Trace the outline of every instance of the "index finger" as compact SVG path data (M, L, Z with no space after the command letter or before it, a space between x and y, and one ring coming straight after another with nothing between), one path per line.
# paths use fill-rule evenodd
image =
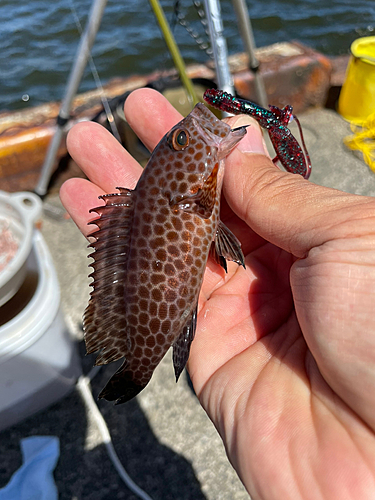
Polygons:
M131 93L125 102L125 106L124 110L127 121L133 130L148 149L152 151L164 135L173 126L182 119L181 115L167 100L163 95L156 91L151 89L138 89Z

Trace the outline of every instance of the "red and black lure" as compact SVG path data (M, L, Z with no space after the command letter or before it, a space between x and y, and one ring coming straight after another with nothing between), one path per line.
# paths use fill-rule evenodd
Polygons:
M305 179L309 178L311 171L311 163L309 155L306 148L300 123L296 116L292 114L293 106L287 105L282 109L271 105L266 109L252 102L243 99L237 98L226 92L214 89L207 89L204 94L204 100L212 106L223 111L231 113L236 115L241 114L246 114L252 116L263 128L267 129L271 141L276 153L276 157L272 160L275 164L278 160L288 172L302 175ZM296 121L301 137L302 148L287 126L293 119Z

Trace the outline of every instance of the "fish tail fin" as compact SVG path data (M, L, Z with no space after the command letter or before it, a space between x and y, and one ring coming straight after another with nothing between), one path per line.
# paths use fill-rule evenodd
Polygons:
M152 376L152 371L148 379L144 377L139 382L135 379L133 370L129 369L128 363L125 361L121 366L109 380L98 396L99 399L105 399L108 401L115 401L116 405L124 403L130 400L140 393L145 388Z

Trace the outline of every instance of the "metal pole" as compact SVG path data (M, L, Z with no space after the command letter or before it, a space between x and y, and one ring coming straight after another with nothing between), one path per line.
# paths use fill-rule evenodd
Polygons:
M231 76L228 63L228 54L226 40L223 35L223 27L221 15L220 5L218 0L204 0L205 9L207 18L210 37L216 68L217 84L220 89L230 93L234 95L234 89L232 76Z
M249 60L249 66L254 75L255 90L256 94L256 99L259 104L264 107L268 106L267 96L263 80L259 71L259 62L255 55L255 51L256 47L249 15L245 0L232 0L238 23L240 32L246 52L247 52Z
M57 126L55 133L49 145L38 183L34 191L40 196L44 196L47 192L48 185L64 132L64 128L70 117L70 113L72 102L77 92L84 71L100 24L107 0L93 0L90 11L86 27L80 41L75 60L70 73L66 88L65 93L56 122Z

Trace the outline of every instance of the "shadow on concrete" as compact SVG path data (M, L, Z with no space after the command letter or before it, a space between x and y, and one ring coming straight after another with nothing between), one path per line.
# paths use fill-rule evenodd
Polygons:
M88 429L85 406L78 392L75 390L65 398L51 407L0 433L0 487L6 486L13 472L22 465L20 446L20 440L25 437L36 435L54 435L60 439L60 458L55 471L55 479L59 494L59 500L115 500L120 499L135 500L139 498L128 489L121 480L109 459L104 444L95 444L100 442L96 429ZM125 405L115 406L111 403L100 401L99 405L110 431L117 454L132 479L155 500L189 500L206 500L189 461L158 442L151 429L145 416L135 399ZM93 381L93 393L95 398L109 376L107 370L102 370Z

